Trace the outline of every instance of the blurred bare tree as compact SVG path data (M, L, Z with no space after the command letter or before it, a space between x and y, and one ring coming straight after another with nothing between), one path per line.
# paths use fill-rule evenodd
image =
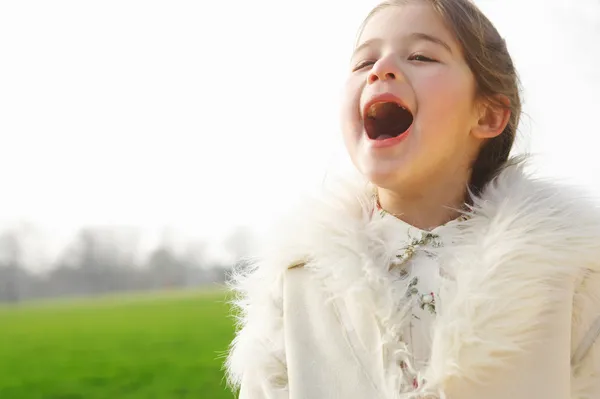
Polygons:
M15 302L28 299L62 296L79 296L96 295L119 291L169 289L198 286L225 282L228 268L248 254L251 246L251 232L243 228L236 231L226 240L225 247L232 260L224 264L207 261L207 245L203 242L190 243L183 251L177 251L169 240L164 240L145 257L140 257L139 248L140 236L138 231L125 228L112 228L88 227L79 231L73 240L58 257L46 273L33 273L28 268L27 259L38 259L30 253L34 250L28 242L28 229L16 229L8 230L0 234L0 302Z
M234 265L245 261L252 251L253 243L253 236L250 229L246 227L238 227L225 241L225 248L231 257Z
M0 237L0 300L15 302L19 301L22 295L23 288L22 284L26 278L26 272L22 263L22 251L17 232L11 230L3 233Z

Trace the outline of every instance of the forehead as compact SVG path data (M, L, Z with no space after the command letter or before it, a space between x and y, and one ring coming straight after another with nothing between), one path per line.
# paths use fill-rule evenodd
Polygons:
M459 50L459 46L454 37L445 24L441 16L428 4L421 2L412 2L398 6L388 6L376 12L366 23L357 43L358 46L367 41L374 39L382 39L385 41L399 41L415 32L427 34L441 39L450 45L453 50Z

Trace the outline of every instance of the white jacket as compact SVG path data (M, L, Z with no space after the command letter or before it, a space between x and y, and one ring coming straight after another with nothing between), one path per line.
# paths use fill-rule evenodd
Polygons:
M395 250L394 237L387 232L385 218L373 218L372 189L366 185L342 185L296 214L298 220L284 224L266 257L235 277L233 284L238 294L239 328L226 363L230 384L240 388L240 399L368 399L431 398L468 399L600 399L600 343L595 343L600 330L600 212L597 205L573 188L528 176L519 164L506 168L475 201L468 220L456 224L459 230L457 242L440 250L440 270L443 280L440 297L443 306L434 323L430 362L419 374L421 384L416 388L407 385L409 352L398 337L407 320L402 310L406 300L406 283L390 280L387 266Z

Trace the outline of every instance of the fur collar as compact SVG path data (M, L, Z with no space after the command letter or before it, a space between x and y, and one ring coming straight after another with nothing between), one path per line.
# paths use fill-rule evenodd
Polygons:
M373 217L372 189L364 181L338 182L324 196L305 205L277 231L276 243L264 257L245 271L235 273L232 283L239 296L235 304L240 311L239 324L241 330L235 340L226 365L232 385L239 384L251 358L253 370L262 370L272 384L285 388L285 354L282 335L281 286L284 272L288 267L301 264L310 269L332 299L359 294L361 302L372 306L383 329L384 352L388 370L389 398L405 398L431 395L442 396L441 387L457 378L485 381L486 376L509 364L511 356L523 350L536 337L536 329L549 306L543 296L530 293L565 290L565 280L572 289L587 270L600 271L600 214L597 205L576 189L529 176L524 170L525 164L519 163L508 166L473 203L468 213L469 219L448 227L459 230L452 245L441 249L444 273L454 292L451 300L442 300L445 306L434 327L431 363L418 377L423 383L416 392L408 386L407 373L417 373L410 366L408 347L397 338L407 319L406 286L390 280L387 266L404 237L392 228L390 218ZM266 353L257 348L256 342L262 342L270 348ZM519 313L519 322L515 323L513 315Z

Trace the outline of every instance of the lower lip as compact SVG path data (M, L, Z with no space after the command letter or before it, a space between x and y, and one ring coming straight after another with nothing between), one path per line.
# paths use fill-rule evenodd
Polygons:
M385 148L393 146L403 141L408 135L412 129L412 124L408 130L398 136L382 140L375 140L370 138L365 134L367 140L372 148Z

